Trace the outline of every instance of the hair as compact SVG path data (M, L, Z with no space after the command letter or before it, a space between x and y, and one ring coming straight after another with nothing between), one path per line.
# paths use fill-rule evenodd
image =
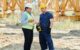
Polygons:
M27 11L25 10L29 8L28 7L27 7L26 6L24 11Z

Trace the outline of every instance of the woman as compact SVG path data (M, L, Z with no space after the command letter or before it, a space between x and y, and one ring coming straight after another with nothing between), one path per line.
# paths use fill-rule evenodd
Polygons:
M22 14L21 20L22 26L22 32L23 30L25 40L24 45L24 50L30 50L33 39L33 32L34 24L34 20L31 12L32 10L32 5L29 3L25 5L25 10Z

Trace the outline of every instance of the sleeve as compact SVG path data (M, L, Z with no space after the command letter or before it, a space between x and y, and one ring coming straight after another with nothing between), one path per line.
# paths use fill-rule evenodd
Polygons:
M21 24L26 24L27 22L27 18L25 14L23 12L22 14L21 17L22 15L21 20Z
M48 13L49 17L49 19L52 19L53 18L53 14L52 13Z

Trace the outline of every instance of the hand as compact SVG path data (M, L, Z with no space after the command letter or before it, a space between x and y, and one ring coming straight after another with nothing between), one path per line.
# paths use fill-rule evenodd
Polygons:
M36 20L34 20L34 24L38 24L39 22Z
M31 23L35 21L31 19L32 20L27 21Z

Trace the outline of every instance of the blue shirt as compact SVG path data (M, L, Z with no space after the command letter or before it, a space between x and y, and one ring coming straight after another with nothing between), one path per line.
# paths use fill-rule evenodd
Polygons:
M50 12L48 12L40 14L40 26L43 27L48 27L49 29L50 25L50 19L54 17L53 16Z
M27 18L28 18L26 14L26 12L23 12L21 16L23 16L21 18L21 22L22 24L26 24L27 22Z
M21 21L22 24L27 24L28 20L27 22L28 17L26 13L29 13L25 11L26 12L23 12L21 16L22 16L20 21ZM30 13L30 15L31 15L31 14Z

